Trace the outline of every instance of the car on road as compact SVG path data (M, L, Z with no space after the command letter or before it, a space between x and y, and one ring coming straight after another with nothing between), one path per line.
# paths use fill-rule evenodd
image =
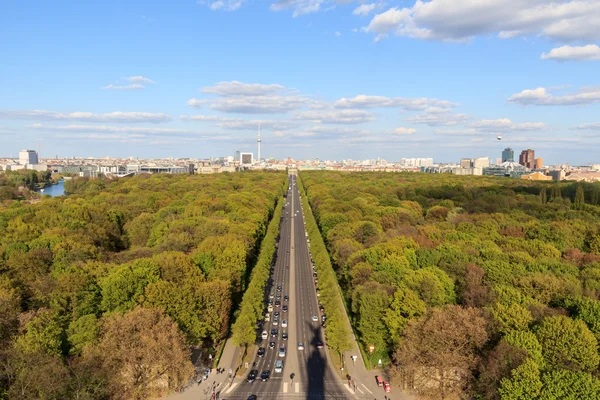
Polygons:
M257 400L257 395L253 394L251 394L248 398L247 400Z
M283 319L281 325L282 328L286 328L287 326L287 320Z
M280 285L277 286L277 290L278 292L282 291L282 286Z
M391 385L389 383L385 382L384 381L383 385L385 392L389 393L390 391L391 393Z
M262 333L261 337L263 338L261 339L267 339L268 337L268 333L265 329Z
M315 344L318 349L322 349L324 347L323 342L322 342L319 340L315 342Z
M269 304L267 308L268 312L272 312L273 310L273 305L271 304Z
M304 350L304 343L300 342L298 342L298 350Z
M274 293L271 292L269 295L269 299L273 299L274 297Z
M261 381L265 382L266 380L267 382L270 376L271 372L270 370L263 370L261 374Z
M265 315L265 322L270 322L270 315L271 314L267 313Z
M263 357L265 353L265 348L263 347L259 347L258 351L257 352L257 356L259 357Z
M279 322L279 321L278 317L274 317L272 324L272 325L277 326Z
M282 338L283 340L287 340L288 339L288 335L287 332L283 332L282 334Z
M281 346L279 349L279 351L278 356L281 357L285 357L286 353L285 346Z
M324 307L321 303L319 306L319 310L322 312L324 312Z
M286 305L285 304L282 308L283 313L284 312L287 312L288 310L288 306Z
M274 317L279 317L280 314L279 311L275 311L277 312L274 312Z
M283 369L283 361L280 359L278 359L275 364L274 372L277 373L282 373Z
M324 313L321 317L322 324L323 323L327 320L325 319L327 319L325 314Z
M289 301L289 295L285 294L287 295L284 295L284 301Z
M277 337L278 335L278 330L277 328L273 328L271 332L271 336L273 337Z
M276 298L278 300L282 299L281 298L281 294L279 293L277 293Z
M247 378L247 382L251 383L255 381L258 374L258 371L256 370L251 370Z
M275 306L277 307L281 306L281 302L282 301L278 300L275 302Z
M275 346L275 342L271 341L270 343L269 341L269 349L273 349Z
M313 315L312 317L312 321L317 322L318 322L318 317L317 315Z

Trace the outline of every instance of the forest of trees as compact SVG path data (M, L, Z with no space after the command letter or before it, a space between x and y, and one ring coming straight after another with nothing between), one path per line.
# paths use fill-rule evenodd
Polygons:
M144 399L162 395L185 384L194 374L189 349L197 348L214 355L228 332L231 318L250 281L251 269L256 263L262 240L287 185L286 173L252 173L191 176L153 175L118 180L98 179L76 179L65 184L69 197L45 198L35 204L7 199L0 207L0 399ZM11 178L0 174L3 181Z
M600 207L598 203L600 187L596 184L533 182L504 178L462 177L434 174L350 173L316 171L299 174L328 250L358 339L370 361L385 360L393 384L425 399L600 399L598 340L600 336ZM371 344L376 348L371 356L367 349Z
M15 171L7 171L0 174L0 204L6 201L30 198L39 196L35 191L38 187L42 187L52 182L50 171L19 170Z

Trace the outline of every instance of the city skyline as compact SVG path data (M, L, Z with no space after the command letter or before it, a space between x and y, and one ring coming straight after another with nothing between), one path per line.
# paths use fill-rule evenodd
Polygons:
M143 157L147 158L232 156L236 151L257 153L257 128L261 123L261 158L350 159L432 157L438 162L455 162L464 157L497 159L505 147L512 147L516 154L531 147L544 156L544 164L586 164L600 162L596 155L600 146L600 88L597 76L600 34L593 23L600 15L600 4L592 1L525 2L509 0L470 5L451 0L384 3L286 2L264 3L229 1L173 3L108 1L101 4L5 4L0 7L0 34L6 38L2 48L7 62L0 64L0 157L17 156L21 149L41 147L40 156Z

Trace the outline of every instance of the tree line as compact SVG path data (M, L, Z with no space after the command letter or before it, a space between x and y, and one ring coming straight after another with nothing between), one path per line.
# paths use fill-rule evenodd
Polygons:
M35 190L46 185L53 183L50 171L44 171L24 170L0 172L0 204L5 202L10 203L10 201L15 200L30 199L38 196Z
M247 289L263 238L285 188L285 173L254 172L195 176L171 175L142 176L126 179L76 179L66 184L69 197L45 198L35 204L11 200L0 207L0 398L21 399L43 398L48 399L143 399L160 396L186 384L195 372L190 355L190 348L198 349L206 357L217 352L228 332L232 315Z
M600 337L600 210L598 203L599 184L532 182L505 178L465 177L411 173L372 173L306 172L300 175L343 293L358 340L372 363L383 359L393 384L426 399L472 398L487 399L565 399L600 398L598 341ZM369 355L368 346L374 346L375 352Z

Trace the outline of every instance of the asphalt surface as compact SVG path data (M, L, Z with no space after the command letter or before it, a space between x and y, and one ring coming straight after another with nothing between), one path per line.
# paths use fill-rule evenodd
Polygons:
M252 369L258 370L258 378L252 383L245 380L220 397L227 399L246 399L253 394L259 399L281 399L285 398L306 399L355 399L341 383L328 363L325 348L319 350L316 346L318 340L326 346L318 300L309 247L305 233L304 218L295 176L290 174L290 185L283 211L279 239L270 280L265 293L265 310L271 292L273 296L273 310L270 314L271 320L264 323L263 327L257 330L258 345L265 348L265 354L262 358L255 355ZM275 364L278 359L283 360L284 368L283 373L275 373ZM262 382L259 377L264 370L271 370L269 381ZM286 356L280 358L278 354L280 346L285 346ZM279 312L279 321L277 325L272 324L274 312ZM277 292L281 294L281 306L275 306ZM260 338L263 329L267 331L269 336L265 341ZM272 328L278 329L278 335L272 338L271 333ZM287 320L288 328L282 328L282 319ZM288 333L288 340L282 340L282 332ZM304 350L298 350L298 342L304 343ZM269 349L270 341L276 342L274 348ZM288 312L283 312L283 305L288 305ZM285 294L290 296L289 301L284 301ZM282 291L277 291L278 285L282 286ZM318 321L313 321L313 316L317 316Z

